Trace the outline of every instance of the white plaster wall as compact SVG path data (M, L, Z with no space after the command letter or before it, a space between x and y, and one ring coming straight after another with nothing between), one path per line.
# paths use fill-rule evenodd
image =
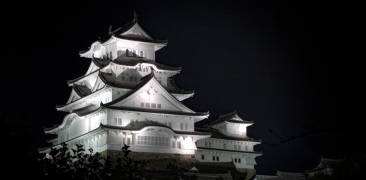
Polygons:
M223 139L209 138L205 138L207 139L202 139L197 141L197 146L200 147L211 148L218 149L222 149L238 151L247 151L251 152L254 151L254 146L259 143L257 142L244 141L230 140Z
M104 119L106 119L106 115L105 111L100 110L85 116L81 117L75 116L70 117L73 119L70 125L65 127L59 134L59 137L65 139L60 139L61 141L59 142L62 142L66 140L72 139L87 133L99 127L103 120Z
M117 50L122 51L123 55L124 53L125 55L126 49L135 50L137 50L139 55L139 51L144 51L144 57L151 60L155 60L155 54L154 45L152 44L141 42L131 41L119 39L117 41Z
M183 154L194 154L196 148L192 138L189 135L181 136L176 135L168 129L159 127L147 127L138 132L135 132L119 130L109 130L108 137L108 149L113 150L120 150L124 143L130 142L130 150L137 152L151 152L160 153ZM150 137L149 144L146 140L144 144L142 141L138 141L138 136L146 137L146 138ZM161 138L165 137L164 144L159 144L157 139L160 137Z
M222 151L212 150L204 150L200 149L196 151L195 155L195 159L201 162L233 162L237 169L238 168L245 168L254 169L255 161L256 154L245 153L237 152ZM235 161L236 158L236 163Z
M166 87L168 86L167 82L169 77L172 73L167 73L164 71L157 71L153 69L154 65L146 64L138 64L134 67L115 64L113 63L110 67L113 73L116 78L115 79L116 81L122 83L120 84L135 85L137 84L142 80L140 79L144 77L152 72L154 72L155 77L159 82L162 86ZM133 81L130 80L133 79Z
M226 134L229 136L233 137L246 138L247 136L247 125L243 124L233 123L226 123Z
M177 131L194 131L194 119L190 117L184 116L171 115L163 114L149 113L137 112L133 112L118 110L108 109L108 122L107 120L108 125L117 126L126 126L132 121L144 121L148 120L160 123L161 124L166 125ZM122 125L120 125L116 124L116 118L118 122L119 117L122 121Z
M88 149L91 148L93 149L93 153L100 152L107 150L107 134L105 131L101 130L99 131L94 133L88 134L84 136L79 137L68 142L68 145L71 147L76 148L76 144L79 144L84 145L84 148L88 154Z
M213 126L212 127L216 129L220 132L228 136L233 137L242 138L246 138L247 136L247 128L248 124L235 123L224 122L217 124Z

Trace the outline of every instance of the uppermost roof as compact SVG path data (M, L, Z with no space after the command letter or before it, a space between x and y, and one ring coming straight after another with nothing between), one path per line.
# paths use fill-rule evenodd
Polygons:
M162 48L167 45L168 41L166 40L160 40L152 38L150 35L145 32L138 22L137 18L136 14L132 21L120 27L113 29L111 25L107 36L99 37L99 39L92 44L89 50L81 51L78 53L83 57L87 57L91 58L93 56L88 53L91 53L92 49L95 49L96 47L100 47L100 45L105 46L103 45L108 44L113 41L136 41L140 42L153 44L154 46L155 51L156 51Z
M123 39L140 41L156 43L163 43L163 44L167 43L167 40L161 40L155 39L147 33L146 32L141 26L138 22L138 19L136 14L134 11L134 18L129 22L124 25L114 29L110 26L108 34L110 38L110 36L112 36L117 37Z

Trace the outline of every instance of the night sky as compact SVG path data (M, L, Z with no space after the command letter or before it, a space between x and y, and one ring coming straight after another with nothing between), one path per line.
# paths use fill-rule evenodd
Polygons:
M99 37L107 35L109 26L118 27L130 21L133 17L133 11L136 10L141 26L152 36L157 39L168 39L168 46L157 52L157 61L163 64L183 67L182 73L176 77L177 83L182 89L195 90L195 96L183 102L196 111L210 111L212 120L221 114L236 110L242 118L254 121L255 125L249 128L249 136L264 141L256 149L263 152L263 156L257 158L257 171L262 174L274 173L276 169L294 171L314 168L321 156L340 158L366 152L358 144L361 140L359 122L362 118L357 119L344 117L345 111L343 101L346 95L342 75L345 71L339 63L341 38L344 27L340 13L329 4L307 1L300 3L269 1L262 0L237 2L225 0L226 1L178 1L118 1L112 2L59 4L54 2L25 4L11 4L2 8L9 10L1 12L3 36L1 66L1 127L4 133L2 146L9 169L32 169L33 152L46 140L41 128L61 122L65 113L56 112L55 106L66 103L71 89L67 86L66 81L83 75L89 66L90 60L80 58L78 52L87 49Z

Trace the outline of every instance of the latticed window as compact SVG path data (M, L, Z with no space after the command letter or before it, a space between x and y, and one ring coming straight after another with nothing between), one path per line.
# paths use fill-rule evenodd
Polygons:
M168 146L169 144L169 139L168 137L156 136L138 136L137 138L137 142L138 144L151 145L164 146Z

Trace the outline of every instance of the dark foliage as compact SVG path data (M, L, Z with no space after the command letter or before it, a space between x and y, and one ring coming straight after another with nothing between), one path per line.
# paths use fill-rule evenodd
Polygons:
M60 148L52 148L49 153L41 153L38 158L38 162L41 178L46 179L58 180L59 179L82 180L86 180L131 179L135 180L143 178L142 173L145 163L141 161L132 160L129 156L130 151L129 146L125 145L122 148L123 157L119 157L115 166L108 156L104 157L99 153L94 153L91 148L86 151L83 146L78 144L71 148L67 146L64 142Z

